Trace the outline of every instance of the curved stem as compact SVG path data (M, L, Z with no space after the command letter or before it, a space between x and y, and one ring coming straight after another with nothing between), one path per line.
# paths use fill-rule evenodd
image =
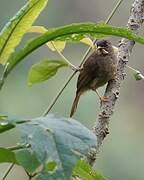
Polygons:
M50 43L52 44L54 48L60 56L68 65L72 70L77 70L77 68L64 56L57 48L53 42Z
M46 116L51 110L61 95L69 83L75 75L77 72L76 70L68 79L64 85L60 90L56 96L54 98L48 108L44 113L44 116ZM105 22L106 24L109 23L116 11L119 7L123 1L124 0L119 0L114 8L111 12L109 16L108 17ZM91 50L91 47L89 47L82 58L81 62L79 67L81 67L86 59ZM97 40L96 39L92 42L95 44Z

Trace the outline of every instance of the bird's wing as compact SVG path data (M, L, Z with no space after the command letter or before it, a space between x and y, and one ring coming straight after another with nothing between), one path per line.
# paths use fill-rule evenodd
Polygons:
M77 85L77 91L84 90L86 90L90 88L91 81L92 83L94 79L98 76L99 70L99 63L101 60L98 54L96 58L95 55L96 57L96 52L95 52L91 54L85 62L78 78Z
M77 91L83 90L81 91L86 90L87 90L89 86L89 85L92 80L91 76L88 75L86 71L83 70L82 69L78 78L77 85Z

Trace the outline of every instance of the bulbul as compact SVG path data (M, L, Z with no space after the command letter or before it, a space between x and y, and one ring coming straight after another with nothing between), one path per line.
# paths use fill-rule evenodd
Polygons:
M100 40L96 42L97 47L95 51L89 56L83 65L83 66L78 77L77 84L77 89L76 94L71 110L70 116L71 118L74 114L77 108L78 103L81 95L85 92L89 90L92 90L96 92L96 93L99 97L101 101L106 101L108 97L101 97L98 93L97 89L102 86L104 85L110 80L114 79L116 75L117 67L117 55L114 46L112 46L111 42L107 40Z

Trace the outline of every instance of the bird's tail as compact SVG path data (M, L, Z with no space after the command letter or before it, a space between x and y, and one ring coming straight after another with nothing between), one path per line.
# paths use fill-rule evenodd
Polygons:
M82 93L81 92L77 92L76 95L76 96L73 102L71 110L70 116L71 118L74 114L77 108L78 103L81 95Z

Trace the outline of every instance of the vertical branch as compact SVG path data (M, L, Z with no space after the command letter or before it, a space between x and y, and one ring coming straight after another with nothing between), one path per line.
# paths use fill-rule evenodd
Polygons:
M108 131L109 124L110 118L113 113L115 105L116 102L119 96L120 90L121 85L124 80L126 74L125 73L125 68L128 62L130 54L131 53L134 46L135 42L130 40L124 39L123 38L119 44L119 53L118 57L119 63L118 61L117 75L116 79L109 82L105 92L105 95L109 97L109 101L107 102L103 102L101 106L97 124L93 127L93 132L96 134L98 142L97 151L98 153L100 146L101 146L104 139L109 132ZM134 2L132 5L132 7L130 12L130 16L127 24L128 28L134 32L134 33L138 34L139 31L142 24L144 20L144 0L134 0Z

